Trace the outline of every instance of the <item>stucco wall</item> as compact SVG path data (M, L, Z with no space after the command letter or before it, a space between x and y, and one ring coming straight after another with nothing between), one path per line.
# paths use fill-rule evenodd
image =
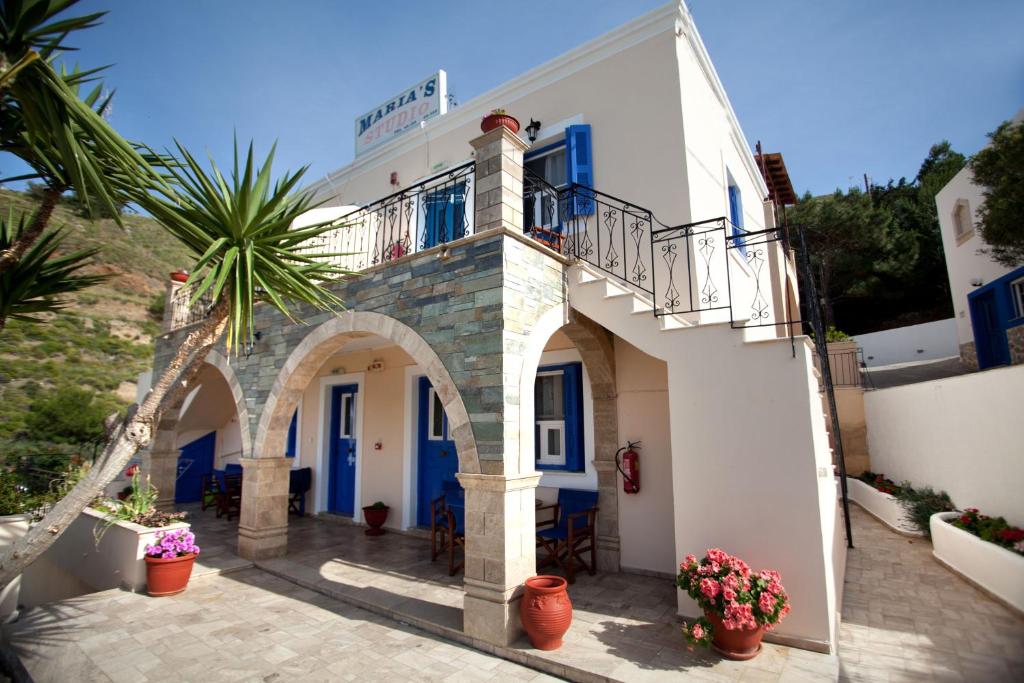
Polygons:
M915 361L930 360L957 356L959 352L957 321L954 317L942 320L902 327L871 333L858 335L853 339L863 350L865 364L870 367Z
M618 399L618 429L621 445L629 441L642 441L639 451L641 488L638 494L626 494L622 489L620 476L618 490L621 560L622 568L674 574L679 561L675 556L672 475L672 454L669 429L669 407L667 367L665 362L649 356L621 339L615 338L616 379Z
M1021 494L1021 484L1024 480L1024 449L1020 435L1021 399L1024 394L1024 367L1014 366L967 375L869 392L865 396L869 444L873 469L897 481L908 480L919 486L927 485L948 491L957 507L977 507L985 514L1005 516L1012 524L1024 525L1024 498Z

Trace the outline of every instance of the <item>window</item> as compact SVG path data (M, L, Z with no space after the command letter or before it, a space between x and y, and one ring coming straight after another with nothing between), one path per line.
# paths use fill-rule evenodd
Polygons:
M539 368L535 384L535 451L537 468L552 469L580 472L584 471L582 403L582 367L579 362Z
M965 199L959 199L953 209L953 222L955 237L959 240L966 239L974 230L969 204Z
M1024 317L1024 276L1010 283L1010 294L1013 305L1015 318Z
M354 436L353 429L355 401L355 394L348 393L341 396L341 418L339 422L339 438L350 438Z
M429 412L428 421L429 429L428 440L444 440L447 422L442 403L434 388L432 386L428 391L428 408Z
M745 232L743 229L743 217L741 191L729 174L728 179L729 183L728 188L729 212L729 216L732 227L732 235L736 238L732 241L739 249L742 254L746 255L746 246L741 236Z
M466 219L466 185L464 181L444 186L427 193L424 199L425 212L422 241L424 249L462 238L466 235L468 225Z

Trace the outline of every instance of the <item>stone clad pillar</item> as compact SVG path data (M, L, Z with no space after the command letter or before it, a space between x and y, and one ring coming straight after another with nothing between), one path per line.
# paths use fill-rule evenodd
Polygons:
M466 535L464 591L464 632L474 638L500 645L510 645L523 634L518 612L524 581L536 574L535 533L535 490L541 474L530 474L509 476L459 473L457 477L465 490L465 511Z
M475 225L474 232L478 233L497 228L505 227L522 232L523 225L523 155L529 144L503 126L469 141L475 151L476 163Z
M243 484L238 539L238 554L245 559L258 560L284 556L287 550L288 508L288 495L291 461L285 457L244 457L240 459L243 467Z

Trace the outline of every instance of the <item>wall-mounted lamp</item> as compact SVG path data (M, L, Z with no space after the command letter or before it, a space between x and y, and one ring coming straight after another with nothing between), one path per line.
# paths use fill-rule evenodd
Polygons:
M526 128L528 138L531 143L536 140L541 127L541 122L535 120L531 118L529 125Z
M983 280L980 278L972 278L970 281L971 286L975 287L979 287L983 285Z
M255 331L251 339L245 343L243 350L246 359L249 359L255 349L255 345L261 338L263 334L259 331Z

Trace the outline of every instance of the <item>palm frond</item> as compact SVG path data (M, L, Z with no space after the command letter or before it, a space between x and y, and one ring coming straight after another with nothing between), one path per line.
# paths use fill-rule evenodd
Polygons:
M252 337L254 307L259 301L275 307L290 319L296 319L296 305L305 304L320 310L341 309L344 303L325 286L329 281L353 273L333 264L328 256L303 253L309 240L339 227L327 222L294 230L290 229L297 217L314 207L311 193L293 193L306 168L273 180L272 167L276 144L261 165L256 162L252 143L241 157L236 139L231 174L226 177L212 159L206 168L177 140L175 150L162 156L174 160L164 166L166 181L160 190L138 196L134 200L195 255L196 261L187 285L192 287L192 303L208 293L213 301L228 301L227 347L231 350ZM159 156L147 149L151 159Z
M15 319L33 322L41 322L37 314L57 312L68 304L67 295L104 281L107 277L80 273L81 269L88 265L98 249L83 250L61 255L59 249L65 237L61 229L45 232L11 267L0 274L0 327L5 319ZM27 218L24 214L16 219L12 210L5 218L0 216L0 251L9 248L25 230Z

